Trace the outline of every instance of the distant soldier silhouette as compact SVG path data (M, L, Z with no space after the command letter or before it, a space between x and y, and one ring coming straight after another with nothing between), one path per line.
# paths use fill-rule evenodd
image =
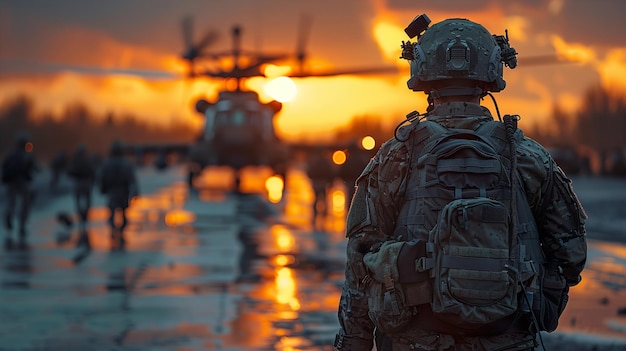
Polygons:
M306 172L311 181L314 194L313 211L312 223L315 228L318 215L322 215L323 216L327 214L327 202L326 193L333 181L335 175L335 171L330 157L324 149L320 148L311 155L308 161Z
M95 165L92 158L87 152L85 146L81 144L77 148L72 158L69 163L67 171L74 183L73 186L73 192L77 213L79 217L79 229L84 232L88 219L88 215L91 205L91 195L93 186L95 181L96 171Z
M108 199L108 206L110 211L109 224L111 228L112 239L118 239L121 246L124 244L123 232L127 224L126 210L129 206L129 202L131 198L138 195L139 191L134 166L124 157L122 145L119 141L114 141L110 149L109 158L104 161L101 169L100 188L101 193L106 195ZM116 220L118 213L121 223L118 224Z
M5 186L7 191L7 205L5 211L5 226L7 230L7 236L5 240L5 245L9 247L13 245L13 239L12 235L14 211L17 210L19 241L20 244L25 244L26 234L26 226L30 210L30 207L35 195L31 185L34 175L40 170L32 153L32 147L29 136L25 133L21 133L17 136L14 149L4 158L2 165L2 182Z
M50 189L52 192L56 192L58 188L59 181L63 173L66 169L68 161L67 151L64 149L58 152L52 160L50 164L50 169L52 173L50 181Z

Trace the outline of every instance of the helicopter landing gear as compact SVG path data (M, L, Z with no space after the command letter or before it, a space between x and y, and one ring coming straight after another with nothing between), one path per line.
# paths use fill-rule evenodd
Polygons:
M188 188L191 189L194 187L194 179L199 176L202 171L203 167L203 166L197 163L193 162L189 165L189 167L187 175L187 180Z
M189 171L187 176L187 180L188 188L191 189L193 188L193 179L195 178L195 174L193 172Z
M233 173L234 179L234 192L237 193L241 193L241 169L234 169L234 175Z

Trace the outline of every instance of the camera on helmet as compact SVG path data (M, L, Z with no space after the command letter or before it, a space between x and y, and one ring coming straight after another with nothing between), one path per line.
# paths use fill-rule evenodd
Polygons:
M412 39L417 36L419 37L420 34L427 29L431 21L428 16L424 13L414 18L410 24L404 29L405 33Z
M411 22L404 30L411 40L416 37L419 37L426 30L431 22L431 21L425 13L415 17ZM410 41L402 42L401 48L402 46L402 53L400 58L405 59L410 61L414 59L414 48L416 44Z

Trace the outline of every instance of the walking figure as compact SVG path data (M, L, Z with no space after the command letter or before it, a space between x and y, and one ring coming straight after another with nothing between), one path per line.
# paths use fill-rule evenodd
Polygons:
M129 206L130 199L139 194L139 190L134 167L130 161L126 159L123 153L123 145L118 141L114 141L110 149L109 158L105 160L101 168L100 183L100 190L107 198L107 202L110 212L109 219L109 223L111 230L111 237L113 241L117 240L122 248L125 242L123 234L124 230L127 225L127 220L126 211Z
M5 246L9 248L13 245L14 241L12 233L14 216L17 214L17 220L19 240L21 246L26 245L27 228L26 228L31 206L35 196L35 192L32 188L32 182L36 173L40 170L38 165L32 153L32 144L29 137L26 133L21 133L17 136L15 146L4 159L2 165L2 182L6 189L7 200L7 205L5 209L5 227L7 231L7 235L5 239Z
M96 173L96 169L93 160L88 153L85 146L81 144L77 148L68 165L68 175L73 181L73 193L76 209L79 219L79 229L82 233L86 229L86 225L88 220L88 214L91 207L92 197L92 189L94 185Z
M328 206L327 193L332 184L335 174L334 167L329 155L323 148L319 148L309 159L307 165L306 172L311 181L314 194L314 200L312 206L313 211L312 222L314 229L318 229L317 221L324 218L328 211ZM323 218L317 218L321 216Z

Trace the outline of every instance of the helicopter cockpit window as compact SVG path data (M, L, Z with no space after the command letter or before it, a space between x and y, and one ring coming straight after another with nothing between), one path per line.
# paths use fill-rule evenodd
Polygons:
M244 111L240 110L234 110L232 114L232 121L233 125L238 126L239 126L245 123L246 116Z

